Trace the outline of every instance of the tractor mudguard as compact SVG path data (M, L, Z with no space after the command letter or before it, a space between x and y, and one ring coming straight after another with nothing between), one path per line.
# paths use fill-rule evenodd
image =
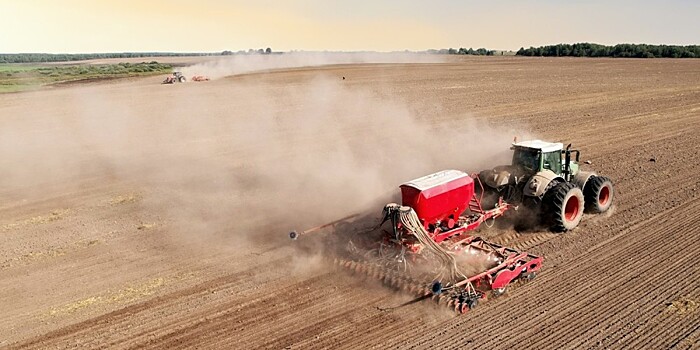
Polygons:
M561 181L565 181L562 177L549 170L545 170L537 173L529 179L525 186L523 190L523 196L536 197L540 198L543 196L551 181L557 179Z
M516 179L519 175L517 169L509 165L505 165L503 166L498 166L492 169L482 171L479 173L479 177L482 183L490 188L497 189L503 186L516 184Z
M578 187L582 190L584 189L585 185L591 177L596 175L596 173L595 172L587 171L579 171L574 177L572 183L573 181L576 185Z

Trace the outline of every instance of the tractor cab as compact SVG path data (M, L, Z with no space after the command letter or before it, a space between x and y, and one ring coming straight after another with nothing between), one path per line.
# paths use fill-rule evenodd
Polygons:
M555 143L538 140L531 140L513 143L511 149L514 151L512 161L512 165L523 169L528 172L537 173L547 170L551 171L555 174L567 178L574 175L578 172L578 165L579 151L575 150L570 150L570 144L565 150L562 143ZM576 161L572 162L570 156L572 152L576 152Z

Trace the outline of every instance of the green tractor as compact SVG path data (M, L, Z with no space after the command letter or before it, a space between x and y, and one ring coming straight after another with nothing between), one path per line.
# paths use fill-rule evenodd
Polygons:
M580 151L571 149L571 143L564 149L563 144L533 140L513 143L512 147L513 153L512 164L483 171L479 174L479 179L484 186L482 204L487 205L498 203L499 198L512 205L525 207L537 213L541 222L555 232L563 232L575 228L581 220L584 210L591 213L603 213L611 207L614 194L612 183L610 179L588 171L581 171L579 163ZM575 160L571 159L575 153Z

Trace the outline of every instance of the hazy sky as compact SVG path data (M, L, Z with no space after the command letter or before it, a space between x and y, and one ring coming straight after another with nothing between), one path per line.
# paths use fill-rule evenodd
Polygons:
M432 48L465 47L507 49L565 42L594 42L603 44L630 43L700 44L700 0L639 1L493 0L470 1L466 0L346 0L266 0L250 1L228 0L60 0L0 0L3 33L0 37L0 53L25 52L50 52L191 51L214 51L269 47L280 51L295 50L422 50Z

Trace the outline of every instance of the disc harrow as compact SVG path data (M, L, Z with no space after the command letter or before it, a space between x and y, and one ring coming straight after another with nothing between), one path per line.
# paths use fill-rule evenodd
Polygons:
M378 281L386 286L416 298L415 300L425 300L429 299L441 307L445 307L456 312L463 314L476 307L480 300L487 300L487 294L481 291L475 291L471 294L464 291L458 292L453 291L450 286L443 287L433 282L422 281L394 270L373 263L360 261L335 258L334 265L352 274L359 275ZM438 286L442 288L439 292L435 290Z

